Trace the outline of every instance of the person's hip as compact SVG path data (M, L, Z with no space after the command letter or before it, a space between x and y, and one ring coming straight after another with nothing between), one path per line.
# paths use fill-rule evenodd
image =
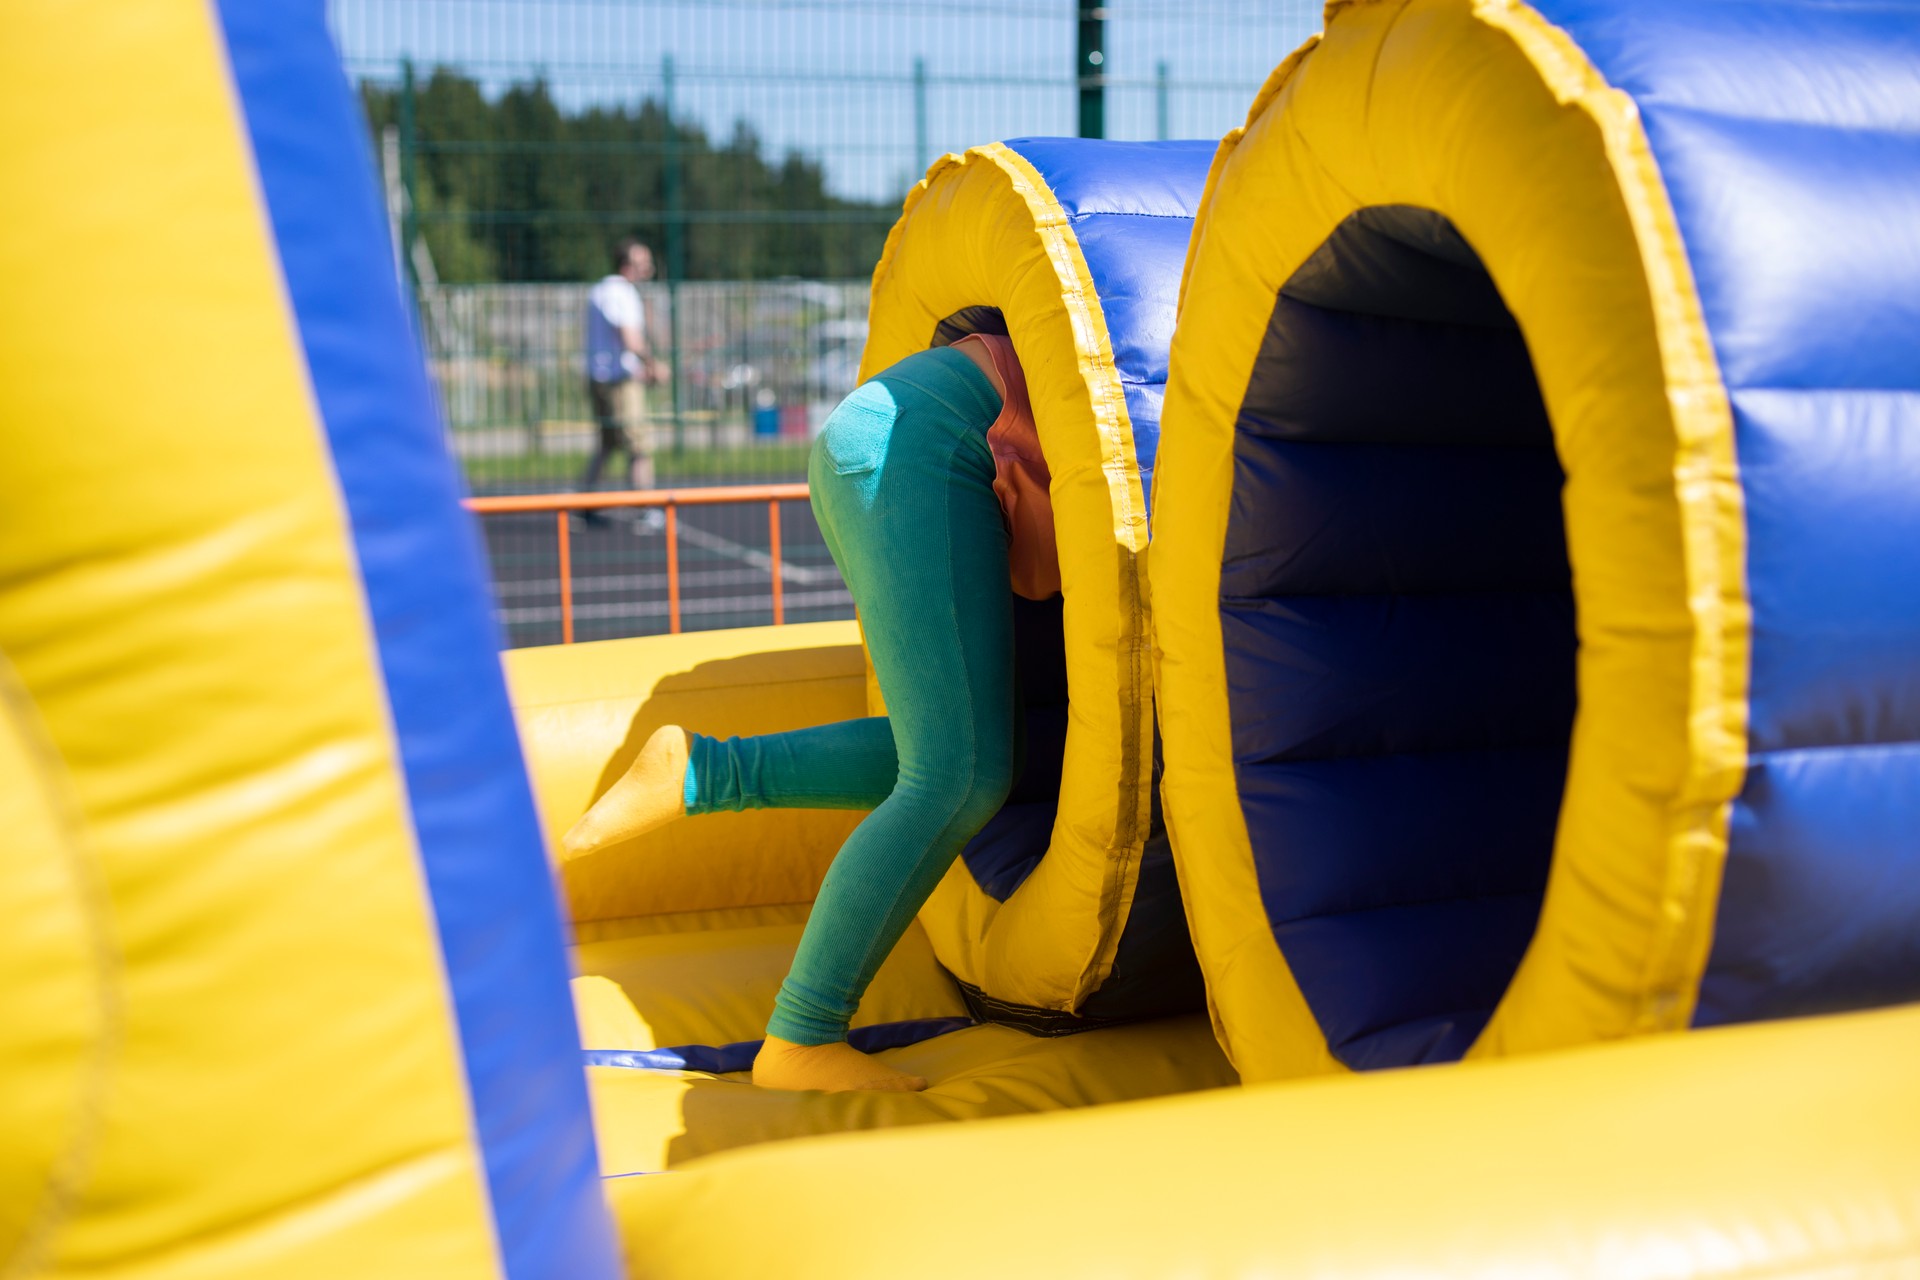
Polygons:
M588 397L592 415L603 429L615 427L631 431L643 425L646 416L644 388L637 379L628 378L609 382L594 380L588 380Z
M835 488L853 487L873 491L905 485L918 489L949 483L991 490L995 470L986 432L1000 412L1000 399L983 372L964 355L942 348L912 355L861 385L833 411L815 443L809 467L810 481Z

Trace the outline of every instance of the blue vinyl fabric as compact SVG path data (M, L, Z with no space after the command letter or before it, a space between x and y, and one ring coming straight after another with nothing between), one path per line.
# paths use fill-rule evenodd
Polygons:
M1216 147L1214 141L1115 142L1066 138L1020 138L1004 143L1036 169L1068 221L1096 288L1126 402L1143 491L1149 503L1179 287L1192 223ZM963 850L962 860L982 891L1003 902L1019 888L1048 849L1056 813L1068 718L1068 701L1061 600L1036 602L1015 599L1016 666L1026 726L1025 764L1004 807ZM1133 900L1110 977L1081 1007L1089 1023L1194 1010L1205 1003L1201 974L1193 953L1158 800L1156 781L1149 835ZM956 332L998 322L998 316L953 316Z
M1124 390L1143 490L1151 503L1151 482L1180 284L1192 223L1217 145L1214 141L1098 142L1069 138L1018 138L1004 144L1027 160L1047 183L1077 239L1106 318L1116 368Z
M583 1057L586 1066L663 1071L692 1071L722 1074L750 1071L764 1041L752 1040L717 1046L697 1045L670 1046L648 1050L584 1050ZM851 1028L846 1041L861 1052L872 1053L906 1047L978 1024L969 1017L950 1017L907 1020Z
M1920 7L1910 3L1675 0L1659 5L1541 0L1534 7L1572 36L1609 82L1635 99L1676 215L1733 411L1747 525L1747 584L1753 611L1748 775L1735 805L1716 929L1694 1021L1706 1026L1920 999Z
M1337 1059L1358 1070L1460 1058L1491 1016L1531 940L1545 890L1575 708L1573 599L1560 505L1562 474L1524 340L1472 252L1439 214L1396 206L1364 209L1348 218L1280 291L1237 420L1234 488L1223 552L1220 609L1237 784L1265 912L1287 963Z
M504 1273L515 1280L622 1275L612 1226L601 1199L591 1122L570 999L561 919L502 677L475 536L466 517L393 266L361 117L327 34L321 0L273 4L220 0L218 13L291 305L353 536L459 1034Z

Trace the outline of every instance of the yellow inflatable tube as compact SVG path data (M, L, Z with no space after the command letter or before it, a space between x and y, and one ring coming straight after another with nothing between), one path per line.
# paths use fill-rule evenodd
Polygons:
M1120 144L1064 139L1017 139L943 157L911 193L875 270L863 380L918 351L984 328L1010 335L1024 367L1036 425L1049 468L1060 565L1068 712L1055 818L1030 872L1009 891L958 861L920 914L938 955L991 1016L1074 1015L1113 975L1149 841L1154 753L1144 555L1148 534L1147 485L1158 434L1159 397L1186 233L1212 147L1196 143ZM1150 909L1179 940L1166 946L1192 964L1168 873Z
M776 1274L795 1280L967 1280L987 1272L1063 1280L1160 1280L1182 1276L1527 1277L1664 1280L1674 1277L1911 1276L1920 1265L1920 1110L1911 1082L1920 1065L1920 1009L1711 1031L1498 1062L1261 1086L1094 1113L1040 1117L930 1133L850 1136L716 1158L678 1176L608 1184L636 1274L659 1280ZM993 1224L965 1250L940 1246L955 1222Z

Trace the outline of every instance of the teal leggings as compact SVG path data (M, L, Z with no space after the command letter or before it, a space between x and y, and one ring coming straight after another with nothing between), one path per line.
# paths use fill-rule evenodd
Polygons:
M962 354L939 348L908 357L857 389L830 417L813 450L809 468L812 507L859 611L868 648L890 714L772 735L724 740L693 735L686 795L688 813L755 808L872 808L839 850L826 876L767 1028L772 1035L807 1046L839 1041L878 968L967 841L1000 809L1016 767L1015 689L1007 539L985 432L1000 410L1000 398L984 373Z

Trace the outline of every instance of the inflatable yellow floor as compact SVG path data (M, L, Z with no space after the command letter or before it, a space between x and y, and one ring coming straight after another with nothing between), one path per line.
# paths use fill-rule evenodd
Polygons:
M612 1176L658 1171L727 1148L805 1135L1037 1112L1224 1086L1238 1081L1200 1012L1060 1035L974 1020L958 982L937 960L926 930L916 924L883 967L855 1018L856 1038L877 1033L905 1043L882 1056L935 1082L922 1094L802 1094L754 1089L744 1078L827 863L859 813L752 811L682 820L630 844L566 863L561 876L575 934L573 991L585 1048L603 1173ZM865 714L865 666L855 623L829 623L510 651L505 666L536 792L552 842L625 768L646 738L662 723L693 724L718 735L765 733Z

